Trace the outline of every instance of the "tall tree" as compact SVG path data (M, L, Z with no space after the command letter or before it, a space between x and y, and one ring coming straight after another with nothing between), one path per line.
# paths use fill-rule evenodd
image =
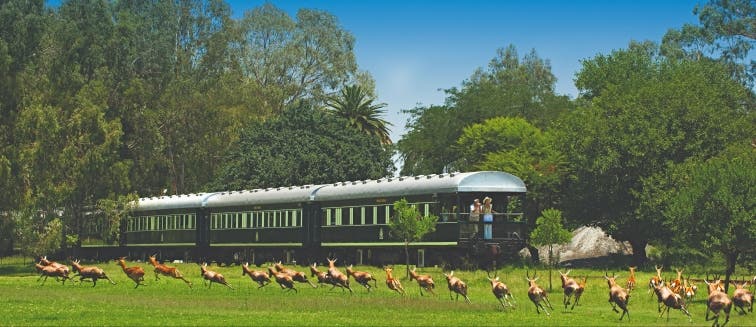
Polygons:
M727 289L731 276L735 273L736 265L751 262L756 258L756 250L753 246L756 242L756 225L753 220L756 215L756 169L756 153L752 147L744 141L719 155L704 161L693 160L677 167L672 175L673 186L666 189L664 216L667 220L667 227L673 231L673 238L679 242L701 249L708 253L717 253L725 259L725 284Z
M468 81L464 81L460 89L452 88L447 90L446 106L420 107L404 111L411 115L406 127L408 132L397 144L403 160L402 174L424 174L456 169L452 164L460 158L459 154L451 149L461 135L464 127L495 117L521 117L542 128L572 106L568 97L556 95L555 88L556 79L552 73L549 61L540 58L534 50L520 58L514 46L498 50L486 69L477 69Z
M406 270L406 274L408 277L410 273L409 266L409 247L410 243L422 240L425 235L435 230L438 217L434 215L422 216L416 206L412 205L405 199L394 202L394 217L390 221L389 225L393 236L398 239L403 241L404 243Z
M217 179L209 186L214 190L245 189L299 185L331 183L335 181L375 179L391 175L394 170L390 151L386 151L377 139L351 128L345 128L347 122L343 119L323 112L305 105L286 110L280 117L249 126L223 160L224 164Z
M381 110L388 104L382 103L374 104L375 98L368 95L367 91L358 85L344 86L339 94L328 97L326 103L331 113L344 118L348 121L349 126L371 136L379 139L382 144L387 145L393 144L389 135L391 123L380 117L385 114L385 110Z
M756 4L750 0L710 0L706 5L694 7L693 14L698 16L700 25L685 24L679 30L671 29L664 35L662 48L666 56L679 57L686 56L690 58L697 59L707 55L725 62L735 77L752 85L756 80L756 62L751 54L756 44Z
M357 66L353 51L354 37L340 26L336 17L324 11L300 9L296 16L296 21L280 9L269 3L263 5L245 13L239 25L241 40L239 46L239 66L244 75L251 80L257 88L258 96L264 99L264 111L279 114L288 106L300 100L313 98L322 102L330 91L347 82L357 73Z
M578 74L576 84L588 105L571 113L553 129L560 149L567 157L571 173L563 192L569 198L563 202L569 215L580 218L580 223L597 225L618 240L630 241L637 264L646 261L645 248L649 241L667 236L657 219L662 213L642 212L643 179L668 168L671 163L679 163L691 158L707 158L715 155L732 141L745 139L753 135L753 127L746 119L754 106L754 96L751 90L732 79L724 66L710 61L677 60L660 57L656 45L632 43L628 49L615 51L608 55L600 55L583 62L583 68Z

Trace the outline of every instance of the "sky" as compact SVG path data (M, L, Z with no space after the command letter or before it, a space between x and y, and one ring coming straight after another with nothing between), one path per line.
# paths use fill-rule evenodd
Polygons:
M378 1L344 0L266 0L294 17L301 8L324 10L336 16L342 28L352 33L356 40L354 52L360 69L370 72L376 83L377 102L386 103L387 120L392 123L391 138L396 143L406 131L404 127L408 118L401 110L444 103L445 97L443 90L459 86L478 68L485 68L496 55L496 50L513 44L521 56L534 49L539 57L550 62L553 74L557 77L556 92L574 98L578 95L574 83L574 77L581 67L581 61L620 49L625 49L631 40L660 42L664 34L670 29L676 29L687 23L699 24L693 10L699 1L666 0L602 1L570 0L528 1L497 0L487 1L440 1L386 0ZM229 1L235 18L241 18L244 12L261 5L267 1Z

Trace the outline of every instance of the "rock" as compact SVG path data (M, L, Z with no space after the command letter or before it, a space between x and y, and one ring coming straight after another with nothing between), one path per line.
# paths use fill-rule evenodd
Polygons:
M559 263L572 260L603 257L613 255L632 255L632 249L629 242L618 242L603 232L603 230L597 227L582 226L572 232L573 236L571 242L567 244L554 246L553 249L554 256L559 258ZM548 246L542 246L538 248L539 250L539 255L542 262L548 262ZM530 253L526 248L519 252L522 257L529 257Z

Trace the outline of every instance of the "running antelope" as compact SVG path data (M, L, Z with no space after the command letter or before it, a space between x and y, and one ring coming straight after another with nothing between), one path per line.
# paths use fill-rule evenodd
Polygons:
M690 281L690 280L689 276L684 282L684 297L686 301L691 302L694 298L697 291L697 285Z
M314 288L317 288L317 286L308 280L306 275L304 272L300 272L283 266L281 261L276 262L273 267L279 272L281 272L291 276L293 281L301 283L307 283Z
M192 283L183 277L183 275L176 267L172 267L161 264L157 261L154 255L149 257L149 261L154 267L154 271L156 280L159 280L159 275L163 275L171 277L175 279L180 279L184 281L191 289Z
M529 277L529 272L526 272L526 279L529 283L528 296L535 306L539 315L541 311L538 309L543 309L547 316L551 314L547 310L541 303L543 300L553 312L553 309L548 299L548 295L545 290L538 286L536 282L540 277L536 277L536 273L535 272L533 278Z
M579 295L577 295L578 291L580 288L579 284L573 279L567 276L571 271L570 269L565 273L558 271L560 275L564 295L563 302L565 311L570 303L570 299L574 296L575 300L571 308L572 311L579 300Z
M80 282L86 279L91 279L93 283L93 287L96 286L97 279L104 279L108 280L111 284L115 285L116 283L111 280L105 273L102 269L93 266L91 267L87 267L81 266L79 259L72 262L73 271L81 278L79 278Z
M126 275L136 283L135 289L140 285L145 285L143 284L145 272L142 268L138 266L130 267L126 267L125 261L125 257L122 257L117 260L122 269Z
M628 292L632 291L635 287L636 281L635 274L636 266L630 266L629 269L629 274L627 282L627 286L626 288Z
M203 263L200 265L201 275L203 278L203 284L206 284L206 281L209 281L208 288L211 288L212 283L216 283L224 285L233 290L233 286L229 285L222 274L207 269L207 263Z
M726 319L722 326L726 325L729 320L730 312L733 304L727 294L722 291L721 280L716 276L716 281L709 283L708 278L703 280L708 287L709 296L708 296L706 313L705 317L706 321L714 320L713 326L720 326L718 321L721 310L725 312ZM714 317L710 319L709 316L710 311L714 313Z
M334 286L335 284L330 276L325 272L318 270L317 265L317 263L313 263L310 267L311 275L317 277L318 283L319 284L325 284Z
M663 315L666 310L667 314L667 322L669 319L669 314L670 308L678 309L688 316L689 322L692 321L692 317L686 308L683 298L679 294L674 292L663 282L659 285L655 289L656 294L660 303L664 303L665 307L666 308L658 310L660 311L659 318Z
M349 265L346 269L347 275L353 277L357 283L365 287L369 292L371 289L371 287L376 287L377 289L377 281L370 273L361 271L357 271L353 270L353 265ZM373 286L368 283L372 280L374 282Z
M249 269L249 264L245 263L242 267L243 272L242 276L247 275L255 282L260 285L258 289L268 285L271 281L269 276L267 272L261 271L254 271Z
M468 286L464 282L458 278L453 276L454 272L455 271L451 271L450 274L443 274L445 275L450 293L450 300L452 297L452 292L457 294L456 299L457 301L460 294L465 298L467 303L471 303L467 295Z
M492 292L505 310L506 308L505 303L511 307L515 306L511 303L514 301L514 297L508 288L504 283L500 281L498 276L491 277L489 272L487 272L488 276L488 280L491 282Z
M65 281L70 278L64 269L60 267L54 267L49 265L45 266L35 262L35 268L40 272L40 276L37 281L38 281L44 277L41 285L44 285L48 277L55 277L57 281L62 277L62 283L65 284Z
M732 299L736 309L735 312L739 307L741 316L746 314L744 307L748 307L748 312L753 312L753 295L747 288L749 281L744 282L739 284L733 282L736 288L733 294L733 299Z
M625 315L627 315L629 321L629 312L627 308L630 296L627 291L619 286L616 282L617 276L609 277L605 271L605 278L607 282L609 289L609 298L608 302L612 305L613 312L619 313L616 307L619 307L623 310L619 320L622 320Z
M68 266L53 261L49 261L46 256L42 256L44 257L41 257L40 262L43 266L50 266L57 269L62 269L66 276L69 278L68 276L70 272L70 270Z
M294 286L294 282L291 276L287 274L280 272L275 271L272 267L268 267L268 271L270 275L274 277L279 286L287 291L294 290L298 294L298 290Z
M344 274L336 268L335 263L338 259L333 259L327 258L329 264L329 268L327 274L333 283L332 289L337 286L341 287L343 292L343 289L348 289L352 294L353 292L349 285L349 280L348 276Z
M398 279L393 278L392 274L393 268L389 267L384 267L384 271L385 271L387 275L386 280L387 287L392 290L393 290L402 295L405 295L405 291L400 282Z
M669 287L671 291L677 294L683 294L684 292L683 285L683 281L682 274L683 270L681 268L680 270L676 269L677 273L677 278L671 281Z
M656 287L662 283L661 273L663 266L659 266L655 265L655 270L656 268L657 275L652 277L649 282L649 292L655 292Z
M416 271L416 267L412 267L414 268L410 272L410 280L416 280L420 288L420 292L421 296L425 296L422 291L424 289L429 292L435 296L433 290L435 287L435 283L430 275L419 275Z

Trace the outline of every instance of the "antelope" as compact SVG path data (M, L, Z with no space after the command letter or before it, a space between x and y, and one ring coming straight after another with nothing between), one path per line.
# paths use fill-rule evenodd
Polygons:
M577 292L580 287L578 283L573 279L567 276L572 270L568 270L565 274L559 271L561 281L564 294L563 302L565 310L570 303L570 299L575 295L575 301L570 309L572 310L579 300L579 295L577 295Z
M733 282L736 288L733 294L733 298L732 300L736 308L735 312L739 307L741 316L747 314L743 307L748 307L748 312L753 312L753 295L747 288L749 283L747 280L745 283L739 284Z
M515 307L511 302L514 301L514 297L508 288L504 283L500 281L498 276L491 277L489 272L487 272L488 276L488 280L491 282L492 292L505 310L506 308L505 303L511 307Z
M111 280L105 273L103 270L97 267L85 267L81 266L79 259L72 262L73 271L77 273L79 277L80 282L88 278L93 281L93 287L96 286L97 279L106 279L113 285L117 284Z
M629 300L630 294L624 289L619 286L616 282L617 276L609 277L605 271L605 278L607 282L609 289L609 298L608 302L612 305L613 312L619 313L616 306L619 306L623 311L621 316L619 320L622 320L625 315L627 315L630 321L629 312L627 308Z
M629 269L629 274L627 282L627 286L626 288L628 292L632 291L634 289L636 282L635 274L636 266L630 266Z
M41 257L40 262L43 266L50 266L54 268L59 268L63 270L66 276L68 276L70 272L70 270L68 266L52 261L49 261L46 256L42 256L44 257Z
M335 285L332 279L326 272L319 271L317 268L317 263L314 263L310 266L311 276L316 276L319 284L322 284Z
M392 290L402 295L405 295L405 291L400 282L398 279L394 279L392 275L393 268L389 267L384 267L384 271L385 271L387 275L386 280L387 287Z
M456 300L458 300L459 295L462 295L465 299L467 303L471 303L467 295L468 286L461 280L457 277L453 277L454 271L451 271L450 274L443 274L445 275L450 293L450 299L452 299L452 293L457 293Z
M303 283L307 283L314 288L318 287L308 280L306 274L303 272L296 271L292 269L287 268L282 265L281 261L274 264L274 268L278 271L286 274L292 277L295 282Z
M729 320L730 312L733 304L727 294L722 291L721 280L717 277L715 282L709 283L708 278L703 280L708 287L709 296L708 296L705 320L707 321L714 320L713 326L719 326L718 320L721 311L725 312L726 319L724 324L722 326L726 325ZM709 316L710 310L715 314L710 320Z
M416 267L412 267L414 268L410 272L410 281L415 279L420 287L420 292L421 296L425 296L422 291L424 289L429 292L435 296L433 290L435 287L435 283L430 275L419 275L416 271Z
M657 275L652 277L649 282L649 292L653 291L655 292L656 287L662 283L661 273L663 266L659 266L655 265L655 268L657 272Z
M353 270L353 265L349 265L346 269L347 275L353 277L357 283L365 287L369 292L371 289L371 285L368 283L372 280L374 282L373 287L377 287L377 280L370 273L361 271L357 271Z
M142 268L138 266L130 267L126 267L125 262L125 257L122 257L117 260L122 269L126 275L136 283L135 289L140 285L145 285L143 284L145 272Z
M153 256L149 256L149 262L155 267L154 271L156 280L159 280L159 275L163 275L182 280L192 289L192 283L183 277L182 273L175 267L166 266L157 262L156 258L153 254Z
M258 289L268 285L271 281L269 276L267 272L261 271L254 271L249 269L249 264L245 263L242 267L243 272L242 276L248 275L252 280L260 285Z
M677 293L674 292L663 282L654 289L658 298L658 303L659 307L658 311L660 312L659 319L663 315L666 310L667 314L667 322L669 319L669 312L670 308L679 309L688 316L689 322L692 321L692 318L686 307L682 297ZM664 309L659 308L661 303L664 303L665 307Z
M60 267L54 267L49 265L45 266L35 262L35 267L41 274L37 281L38 281L44 277L44 281L43 279L42 284L43 286L48 277L55 277L57 281L59 277L62 278L62 283L65 284L65 281L70 278L64 269Z
M207 263L203 262L200 268L201 274L203 278L203 285L206 284L206 281L209 281L208 288L211 288L213 282L224 285L233 290L233 287L227 283L224 276L221 274L207 269Z
M535 282L539 279L534 272L534 275L532 279L529 275L529 272L526 272L526 279L529 285L528 292L528 296L535 306L539 315L541 311L538 309L543 309L547 316L551 315L541 303L543 300L553 312L553 308L548 299L548 295L545 290L544 290Z
M673 292L677 294L683 294L683 290L682 275L683 270L677 270L676 268L677 274L677 278L673 280L670 284L669 288Z
M684 282L684 296L687 301L692 301L697 291L697 286L693 283L691 282L689 276Z
M329 262L329 267L327 275L331 280L333 286L331 289L337 286L341 287L343 291L343 289L348 289L352 294L353 292L349 285L349 280L348 276L340 272L335 266L336 259L331 260L330 258L326 258Z
M587 281L588 276L587 275L579 282L578 283L578 287L575 291L575 302L573 306L578 304L579 300L584 292Z
M282 289L284 289L287 291L294 290L296 294L298 291L294 286L294 282L291 276L287 274L280 272L274 271L274 269L268 266L268 273L275 278L276 281Z

